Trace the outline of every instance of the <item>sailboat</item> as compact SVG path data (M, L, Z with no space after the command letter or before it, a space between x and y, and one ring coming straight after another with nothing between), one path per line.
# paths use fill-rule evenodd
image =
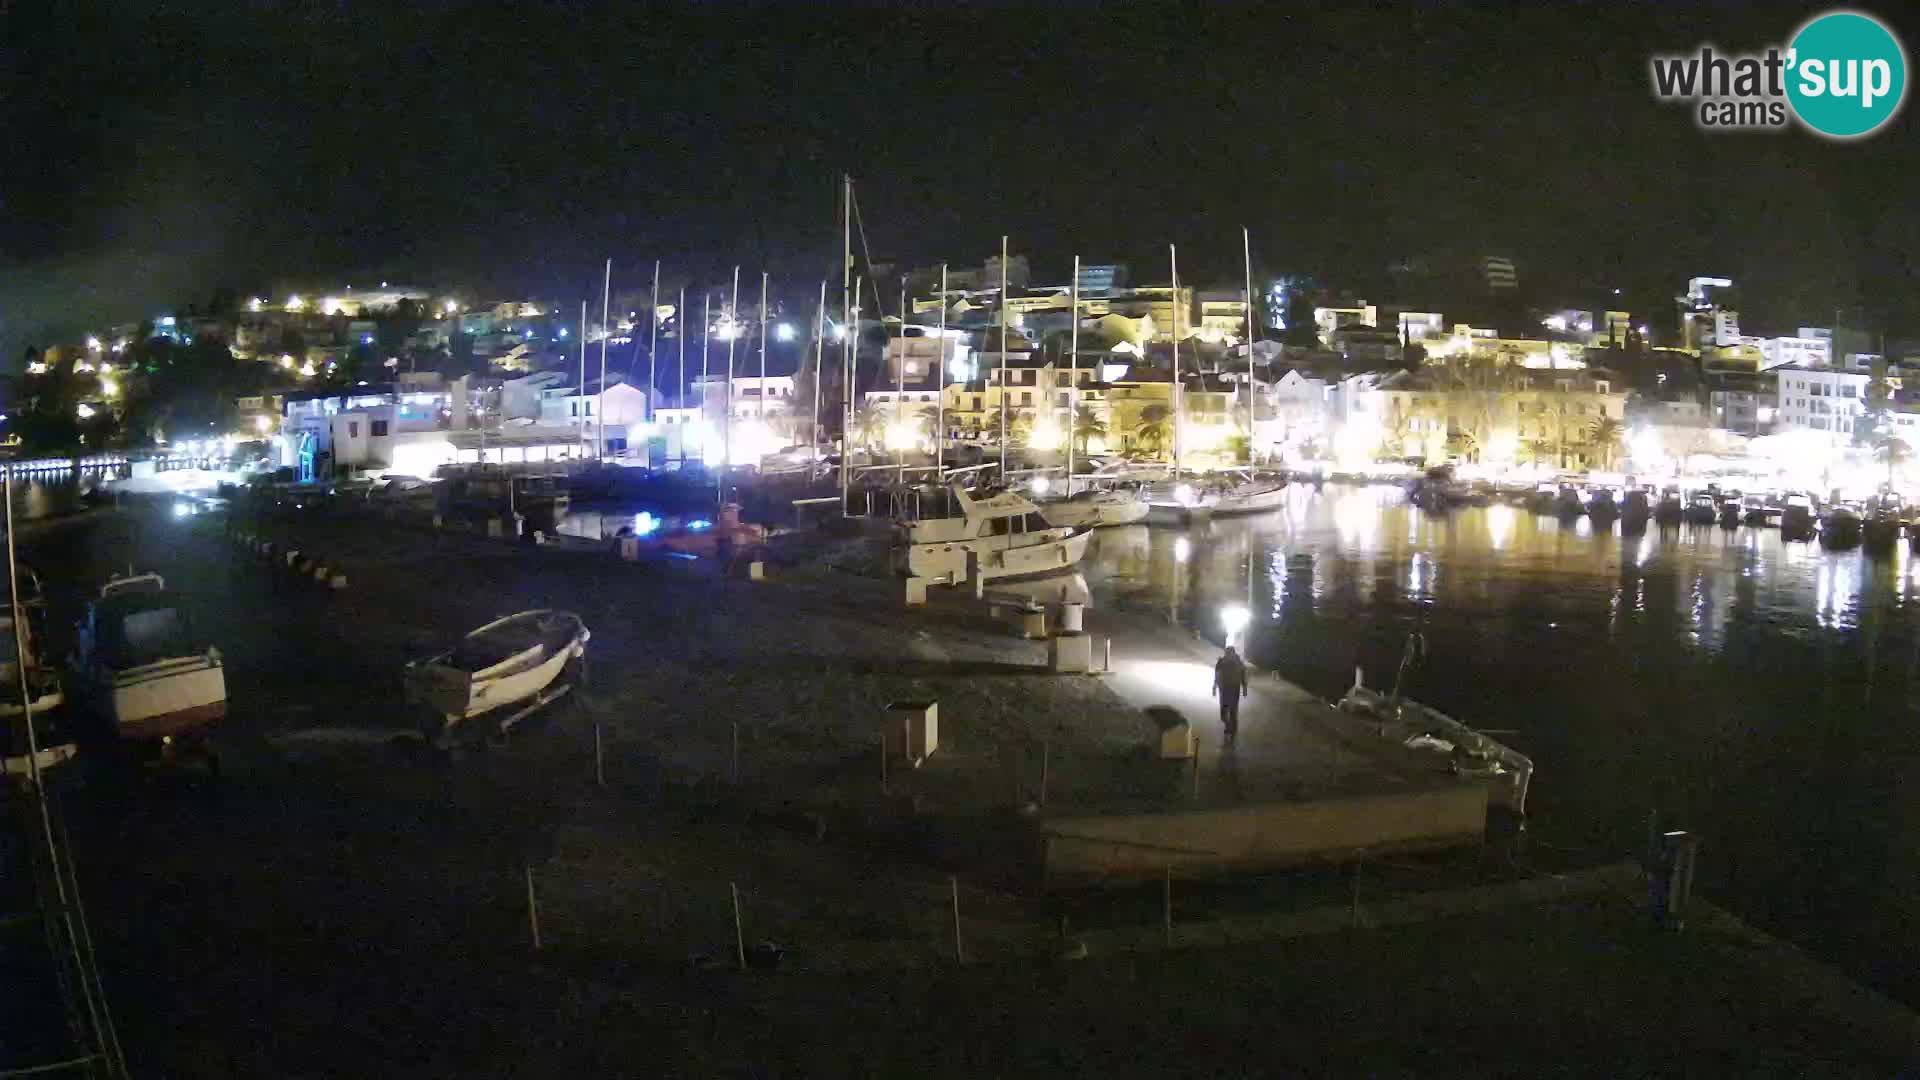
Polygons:
M44 604L38 577L27 567L18 568L24 590L20 604L0 612L0 774L25 777L73 759L78 754L78 740L62 706L65 700L58 669L43 662L38 655L35 628L28 612ZM26 719L31 715L35 729L29 739Z

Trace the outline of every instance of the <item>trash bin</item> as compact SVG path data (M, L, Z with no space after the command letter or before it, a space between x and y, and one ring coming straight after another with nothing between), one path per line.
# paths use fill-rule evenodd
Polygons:
M1648 870L1649 906L1656 924L1664 928L1675 930L1683 929L1689 904L1698 852L1698 837L1685 831L1671 831L1661 834L1655 846L1653 864Z

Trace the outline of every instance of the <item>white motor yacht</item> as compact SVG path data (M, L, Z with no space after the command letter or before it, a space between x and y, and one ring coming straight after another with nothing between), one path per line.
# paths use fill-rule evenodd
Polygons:
M988 580L1058 573L1075 568L1085 554L1091 535L1091 525L1059 526L1050 521L1036 504L1016 492L1001 490L977 496L956 484L951 489L960 515L903 522L895 549L895 567L909 575L958 583L967 579L970 553L976 557L980 575Z
M1149 512L1149 504L1135 490L1129 489L1080 491L1068 499L1041 504L1041 512L1052 525L1071 527L1077 526L1106 527L1134 524L1145 520Z

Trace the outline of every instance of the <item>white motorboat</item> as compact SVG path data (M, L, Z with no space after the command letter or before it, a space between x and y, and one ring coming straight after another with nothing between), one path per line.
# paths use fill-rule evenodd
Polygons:
M549 609L536 609L497 619L469 633L451 649L430 658L408 664L403 677L408 702L427 706L443 718L442 735L470 718L517 706L498 722L501 731L570 690L572 685L558 682L569 661L583 656L590 633L577 614Z
M950 488L961 515L902 522L895 550L895 568L915 577L961 582L967 580L969 553L975 556L981 577L988 580L1057 573L1075 568L1085 554L1092 532L1092 526L1059 526L1049 521L1037 505L1013 491L1000 490L978 498L957 484Z
M1081 491L1067 499L1041 504L1041 512L1048 522L1057 526L1073 527L1077 526L1104 527L1134 524L1145 520L1149 512L1149 505L1134 489Z
M167 743L203 735L207 727L225 716L227 700L223 663L219 650L195 635L183 597L169 590L160 574L147 573L110 579L90 605L79 626L73 666L79 678L78 693L85 696L96 711L106 716L119 738L139 742L161 740Z
M1150 501L1150 519L1159 523L1184 524L1197 517L1242 515L1277 510L1285 504L1286 481L1268 481L1251 478L1235 484L1182 482Z
M41 605L37 576L23 566L19 572L23 594L19 607L0 608L0 775L30 776L37 768L43 770L75 758L78 751L77 733L63 708L64 695L58 671L42 662L38 654L34 622L29 613ZM15 610L24 616L16 639ZM26 727L29 715L34 726L31 739ZM22 702L23 666L26 701ZM24 655L18 649L24 643Z

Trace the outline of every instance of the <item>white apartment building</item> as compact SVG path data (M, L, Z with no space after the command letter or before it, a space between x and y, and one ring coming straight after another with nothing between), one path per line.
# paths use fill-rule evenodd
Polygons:
M1855 424L1864 412L1867 388L1872 376L1862 372L1794 366L1774 369L1779 384L1776 422L1782 427L1833 433L1837 442L1851 441Z

